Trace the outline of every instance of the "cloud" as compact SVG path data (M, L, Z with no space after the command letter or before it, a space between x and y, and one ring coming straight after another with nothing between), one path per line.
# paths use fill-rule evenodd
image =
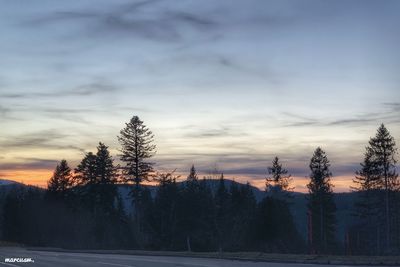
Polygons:
M235 136L245 136L248 135L244 132L240 130L235 129L231 127L223 126L216 128L211 129L207 129L189 126L185 128L193 128L183 135L183 137L194 138L216 138L221 137L223 138Z
M314 121L303 121L301 122L297 122L286 124L285 127L302 127L309 126L318 125L318 122Z
M0 107L0 117L4 117L5 116L11 111L10 108L5 107L1 106Z
M396 123L400 122L400 103L383 103L381 106L385 109L380 112L372 112L361 114L352 118L335 120L328 123L328 125L339 125L358 126L362 126L369 123L373 123L377 124L384 123Z
M67 89L54 91L40 92L28 92L14 93L4 93L0 94L0 97L5 98L23 99L24 98L40 98L47 97L51 98L58 97L74 97L74 96L78 97L91 96L99 94L113 93L121 89L118 87L107 82L96 81L91 83L83 84L71 89Z
M389 103L384 103L382 104L390 108L393 113L397 113L397 115L400 111L400 102L387 102Z
M19 162L14 162L0 163L0 169L9 171L14 170L33 170L50 169L54 169L58 162L59 161L47 159L29 158L18 158Z
M112 93L121 89L117 87L116 86L106 82L102 82L98 81L100 82L95 82L79 86L73 89L62 92L65 96L71 95L74 96L90 96L101 93Z
M261 166L263 167L256 167L244 168L240 168L224 169L223 172L225 174L229 174L227 175L234 174L239 175L237 174L244 175L262 175L266 176L267 174L267 167Z
M54 25L65 22L82 23L86 31L84 35L88 36L112 37L117 35L121 37L131 37L133 36L158 41L175 41L181 39L185 26L195 30L200 31L204 30L215 29L216 25L213 21L187 11L171 10L162 6L155 6L161 1L143 1L141 2L133 3L115 6L105 6L102 10L92 11L94 10L62 11L55 12L26 21L25 25L37 27L43 26Z
M61 141L69 136L68 135L57 130L53 129L48 129L50 130L46 130L30 133L9 137L3 138L4 140L0 142L0 146L5 150L25 149L30 148L36 148L44 150L49 149L62 149L77 150L84 153L84 149L77 147L73 145L64 145Z
M383 103L379 106L384 109L379 112L369 112L363 113L356 115L352 115L346 118L337 119L325 118L319 118L317 119L286 112L282 113L287 116L291 120L289 122L285 122L284 127L301 127L314 126L318 127L335 126L343 126L356 127L363 126L367 124L371 124L390 123L396 123L400 122L400 103L395 102L391 103Z
M364 125L365 123L376 122L377 122L378 118L376 117L369 117L364 118L360 118L342 119L333 121L326 123L329 125L335 126L336 125L348 125L353 126ZM367 116L369 115L364 115Z

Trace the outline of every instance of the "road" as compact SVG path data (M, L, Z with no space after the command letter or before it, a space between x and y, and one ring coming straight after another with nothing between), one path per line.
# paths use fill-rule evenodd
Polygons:
M25 266L52 267L81 267L85 266L90 267L316 267L324 265L305 264L285 263L251 262L245 261L237 261L220 259L202 258L177 257L163 256L145 256L127 255L107 254L58 252L36 251L27 250L20 248L0 248L0 267L4 266L13 267ZM5 258L30 258L35 262L5 262ZM339 266L343 267L343 265L329 265L330 267Z

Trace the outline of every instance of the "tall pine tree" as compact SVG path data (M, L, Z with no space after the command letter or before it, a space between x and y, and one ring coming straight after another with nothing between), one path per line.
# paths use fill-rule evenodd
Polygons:
M353 250L359 253L379 253L379 243L376 234L379 230L378 221L379 223L379 217L378 219L380 200L379 202L379 183L378 171L373 159L373 151L368 146L364 156L364 160L361 164L361 169L355 173L357 174L353 180L355 185L352 190L359 193L354 205L355 209L355 215L358 219L357 226L355 229L356 233L354 233L357 237L357 242L356 246L353 246Z
M399 196L399 179L396 170L396 156L397 150L395 141L385 126L381 124L377 131L376 135L370 139L369 145L366 149L365 159L361 169L357 174L355 181L357 185L355 190L360 191L361 195L356 207L358 214L363 215L370 223L375 221L377 250L378 254L382 252L379 245L383 236L384 252L389 253L394 250L394 245L399 246L400 241L396 233L399 233L400 223L398 218Z
M373 154L374 162L379 173L379 181L384 192L384 201L385 205L384 209L385 227L385 244L387 253L391 250L391 226L392 215L396 212L392 208L394 203L390 203L394 200L393 196L393 192L398 190L399 183L395 165L396 163L395 155L397 151L395 141L385 126L382 123L376 134L376 136L370 139L369 144Z
M330 164L325 152L319 147L315 151L311 159L309 167L311 171L309 184L307 186L309 191L308 200L308 208L311 215L311 226L309 230L312 231L311 235L311 249L317 253L328 253L333 251L336 242L335 240L336 220L335 216L336 208L333 197L332 185L330 179L332 175L329 169Z
M150 181L154 174L153 163L148 160L156 154L156 145L154 145L154 135L144 123L140 120L138 116L133 116L131 119L121 131L118 140L121 146L120 160L126 164L122 167L123 173L123 180L127 183L133 183L134 185L131 192L133 198L134 210L134 214L135 232L138 244L142 247L147 243L146 238L142 233L142 229L148 228L144 224L143 219L147 213L144 208L151 205L149 195L145 188L141 188L141 183L144 181Z
M133 182L138 188L142 181L149 181L153 172L153 163L148 161L155 153L156 147L154 144L154 135L137 116L133 116L129 123L126 123L126 127L120 131L120 135L118 139L121 145L121 161L125 163L123 169L125 182Z

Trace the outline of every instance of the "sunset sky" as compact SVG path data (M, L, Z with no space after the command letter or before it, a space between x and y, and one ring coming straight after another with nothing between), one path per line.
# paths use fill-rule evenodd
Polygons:
M104 1L4 0L0 13L0 178L44 186L59 160L65 158L74 168L86 152L94 150L100 140L109 146L114 156L118 154L119 145L116 136L133 115L138 115L154 133L158 152L153 161L157 170L176 170L185 176L193 163L202 177L216 167L228 178L251 183L262 188L271 159L277 154L294 177L297 191L304 191L309 172L308 164L314 149L319 145L326 151L331 162L335 191L347 191L369 139L381 123L385 124L398 143L400 139L400 1L327 1L323 0L223 1L204 0L200 1Z

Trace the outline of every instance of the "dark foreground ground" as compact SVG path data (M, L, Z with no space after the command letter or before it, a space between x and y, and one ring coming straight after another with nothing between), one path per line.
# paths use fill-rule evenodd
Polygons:
M310 256L300 256L297 258L289 255L286 259L282 254L280 263L277 255L270 255L269 262L266 256L262 257L249 254L227 254L228 259L215 258L217 254L199 254L195 256L182 253L172 253L164 255L156 255L149 252L142 252L141 255L134 255L130 253L140 253L138 252L130 252L114 251L108 252L104 251L92 252L74 252L54 249L53 251L18 248L8 247L0 247L0 266L9 266L13 267L20 266L61 267L68 266L77 267L86 266L91 267L100 266L139 267L218 267L222 266L231 267L295 267L306 266L315 267L327 265L332 266L343 266L350 265L350 262L341 260L338 258L317 258ZM32 259L33 262L5 262L5 258L15 258ZM366 257L358 262L352 262L361 266L374 266L374 262L366 262ZM399 267L398 262L391 261L385 263ZM375 262L377 267L379 262ZM384 263L381 258L381 264ZM310 264L306 261L314 263ZM250 255L254 260L251 260ZM232 259L237 257L237 260Z

